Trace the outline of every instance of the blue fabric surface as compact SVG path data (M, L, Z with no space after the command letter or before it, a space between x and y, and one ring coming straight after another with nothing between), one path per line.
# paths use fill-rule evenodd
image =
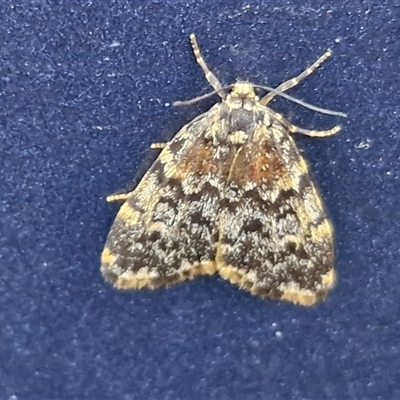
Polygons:
M2 2L0 6L1 61L0 66L0 265L0 398L5 399L392 399L400 397L400 219L399 70L400 48L400 1L213 1L209 0L131 1L62 1ZM323 139L295 138L304 151L336 229L338 284L325 303L309 308L259 299L216 277L199 278L167 290L118 292L103 281L99 271L99 255L118 207L105 203L105 196L124 187L147 168L148 145L168 137L218 99L180 108L170 106L174 100L190 99L211 90L193 56L187 36L194 31L208 64L225 85L239 78L273 87L302 71L329 47L335 55L290 94L322 107L348 112L348 120L318 114L280 98L272 106L301 127L323 130L341 122L344 130L337 136Z

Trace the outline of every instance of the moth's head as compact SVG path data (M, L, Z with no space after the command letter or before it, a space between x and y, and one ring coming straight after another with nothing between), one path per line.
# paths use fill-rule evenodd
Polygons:
M253 85L251 83L244 81L237 81L232 87L232 89L230 93L230 97L233 98L238 98L243 100L247 99L250 100L254 100L258 99L255 93Z

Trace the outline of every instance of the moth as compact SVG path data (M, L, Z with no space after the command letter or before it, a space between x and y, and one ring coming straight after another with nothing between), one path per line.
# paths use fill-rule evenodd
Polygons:
M300 75L283 83L260 99L251 83L239 80L227 91L207 66L201 54L194 33L190 37L196 60L221 101L183 127L170 142L152 145L161 149L161 153L133 191L123 194L108 196L107 201L123 201L106 241L101 260L101 271L105 279L119 289L131 289L167 287L198 275L211 275L215 273L255 295L272 299L280 299L307 306L324 299L335 282L333 236L333 227L327 216L318 191L310 178L307 164L293 141L292 134L299 133L314 137L334 136L340 129L339 125L325 131L306 130L293 125L267 106L276 95L288 96L283 93L297 84L322 64L330 55L329 50ZM329 112L338 116L342 113Z

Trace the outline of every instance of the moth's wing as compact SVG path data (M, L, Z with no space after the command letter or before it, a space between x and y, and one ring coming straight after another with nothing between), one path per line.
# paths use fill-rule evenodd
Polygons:
M333 267L333 231L316 188L310 179L307 164L300 154L293 140L284 128L276 121L269 127L257 125L251 141L239 150L230 175L229 189L221 203L220 218L220 238L217 254L217 269L221 276L254 294L269 298L282 299L304 305L311 305L325 298L329 289L333 286L335 278Z
M217 187L220 183L218 175L219 167L216 160L215 150L206 138L214 121L217 121L218 104L182 128L162 152L120 209L109 233L102 255L102 264L101 269L103 276L115 286L122 289L167 286L199 274L212 274L216 271L215 260L216 244L218 239L217 228L220 201Z

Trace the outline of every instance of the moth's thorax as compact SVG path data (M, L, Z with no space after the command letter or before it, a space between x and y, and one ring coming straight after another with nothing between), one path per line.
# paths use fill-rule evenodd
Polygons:
M242 146L250 140L256 128L257 124L266 124L265 119L269 117L264 108L259 102L259 98L256 95L253 87L249 82L237 81L234 85L231 91L220 105L219 110L219 115L214 129L213 141L215 145Z

